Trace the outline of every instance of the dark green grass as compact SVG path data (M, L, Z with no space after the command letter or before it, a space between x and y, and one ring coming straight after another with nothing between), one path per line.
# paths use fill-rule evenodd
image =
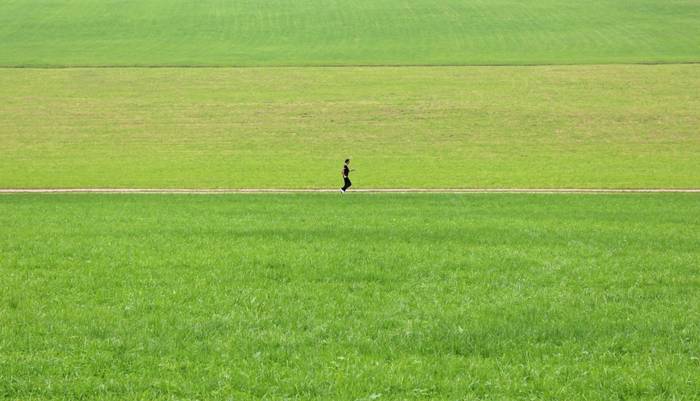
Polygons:
M696 0L597 0L593 1L549 0L522 1L518 0L264 0L75 0L71 1L5 0L0 3L0 66L153 66L328 65L563 64L663 62L700 62L700 2Z
M145 195L1 196L0 206L0 399L157 399L440 400L575 400L696 400L700 391L700 198L696 195L470 195L175 196Z

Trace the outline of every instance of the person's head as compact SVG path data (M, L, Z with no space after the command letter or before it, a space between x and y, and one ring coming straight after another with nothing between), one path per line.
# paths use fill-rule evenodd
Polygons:
M350 159L345 159L345 164L347 164L345 165L350 164Z

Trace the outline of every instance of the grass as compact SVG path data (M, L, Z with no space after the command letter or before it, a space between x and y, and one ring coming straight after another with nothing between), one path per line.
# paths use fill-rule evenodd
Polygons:
M700 204L697 194L615 195L306 195L267 196L107 195L4 195L0 204L0 399L205 400L699 400L700 388ZM700 51L700 4L697 0L573 1L553 0L220 1L110 0L40 1L0 1L0 67L203 67L260 66L264 68L4 68L0 75L0 188L330 188L339 186L340 161L352 156L356 188L700 188ZM600 65L522 67L529 64L635 64L640 62L678 65Z
M683 62L700 61L700 3L696 0L602 0L590 1L548 0L527 1L513 0L362 0L344 1L298 0L255 1L187 0L81 0L69 1L5 0L0 3L0 66L205 66L348 65L581 64L598 63Z
M49 195L9 195L0 197L0 398L30 400L56 399L365 400L550 400L573 399L697 400L700 393L700 270L700 203L697 194L640 195L333 195L273 196Z
M303 188L340 186L341 161L350 156L354 159L354 181L358 188L397 187L441 188L502 187L528 188L591 187L625 188L646 187L700 188L700 111L700 65L665 66L454 67L227 69L133 69L3 70L0 76L0 188L45 187Z

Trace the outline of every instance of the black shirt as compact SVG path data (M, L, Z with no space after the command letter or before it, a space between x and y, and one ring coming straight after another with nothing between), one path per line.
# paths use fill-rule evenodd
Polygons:
M349 175L350 170L348 166L346 165L344 165L343 170L343 175L344 177L348 177Z

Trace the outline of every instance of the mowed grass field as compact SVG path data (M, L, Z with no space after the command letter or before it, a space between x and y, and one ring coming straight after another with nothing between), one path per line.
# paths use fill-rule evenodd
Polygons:
M696 0L598 0L592 1L546 0L527 1L513 0L354 0L338 1L316 0L229 1L215 0L81 0L67 1L5 0L0 3L0 66L210 66L341 65L560 64L666 62L700 62L700 2Z
M339 185L341 162L348 156L354 159L353 180L358 188L577 188L700 188L700 65L669 65L657 66L448 67L344 68L144 69L7 69L0 72L0 188L132 187L137 188L332 188Z
M624 400L700 400L700 198L697 194L563 195L451 194L377 195L351 193L290 195L0 195L0 399L17 400ZM352 157L355 188L700 188L700 0L585 1L447 0L321 1L121 0L25 1L0 1L0 188L337 188L342 159Z
M323 195L176 196L150 195L0 195L0 399L56 399L359 400L553 400L574 399L697 400L700 387L700 205L698 195Z

